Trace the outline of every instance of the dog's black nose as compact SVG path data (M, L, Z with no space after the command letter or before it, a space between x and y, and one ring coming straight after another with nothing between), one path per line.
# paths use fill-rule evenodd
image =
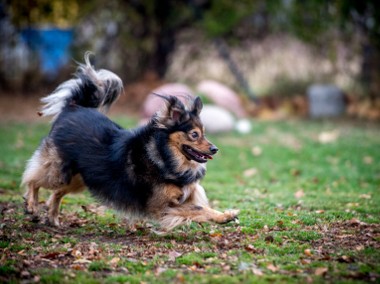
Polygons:
M212 154L216 154L218 152L218 148L214 145L211 145L209 149Z

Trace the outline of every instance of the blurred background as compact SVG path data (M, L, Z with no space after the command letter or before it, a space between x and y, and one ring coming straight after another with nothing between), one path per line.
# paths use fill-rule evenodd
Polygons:
M257 117L263 119L282 119L290 117L347 117L380 122L380 1L330 0L242 0L238 1L222 0L93 0L89 1L71 0L0 0L0 113L6 114L16 109L16 116L28 115L27 106L35 111L38 105L38 98L54 90L57 84L69 78L75 70L76 62L82 62L86 50L94 52L93 62L96 67L110 69L121 77L125 85L125 94L115 110L147 117L153 111L146 100L154 89L166 94L184 92L202 96L206 102L210 102L229 112L235 118Z

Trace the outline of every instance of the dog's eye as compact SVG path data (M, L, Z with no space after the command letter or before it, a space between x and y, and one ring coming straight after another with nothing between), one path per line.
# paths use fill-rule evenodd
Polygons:
M191 134L191 138L196 139L199 137L199 133L195 131L191 132L190 136Z

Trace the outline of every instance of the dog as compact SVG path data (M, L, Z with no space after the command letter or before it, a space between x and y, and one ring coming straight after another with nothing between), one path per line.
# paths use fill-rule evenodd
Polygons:
M85 54L85 64L79 64L75 77L59 85L55 91L41 100L44 105L39 113L43 116L53 116L51 131L42 141L28 162L22 178L22 185L27 188L24 196L26 213L38 216L38 194L41 187L54 190L46 203L48 207L48 223L59 227L59 209L62 198L69 193L78 193L87 188L94 197L102 203L135 218L156 221L161 228L168 231L179 225L188 224L192 222L206 222L225 223L237 218L238 210L216 211L210 207L204 188L199 184L206 172L205 164L218 152L218 148L205 138L205 130L199 117L202 107L202 100L197 96L194 100L189 97L185 103L175 97L156 94L165 101L165 106L153 116L147 124L127 131L104 115L123 91L123 84L118 76L107 70L95 70L90 62L89 54Z

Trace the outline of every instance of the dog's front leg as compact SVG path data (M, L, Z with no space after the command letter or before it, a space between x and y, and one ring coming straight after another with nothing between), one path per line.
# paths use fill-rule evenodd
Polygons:
M165 213L161 218L160 221L161 226L167 230L170 230L179 225L189 223L192 221L199 222L205 222L226 223L235 219L236 219L239 212L239 210L228 210L224 212L220 212L211 208L209 205L205 192L202 186L198 184L194 184L189 188L191 193L188 198L183 203L173 207L166 208Z

